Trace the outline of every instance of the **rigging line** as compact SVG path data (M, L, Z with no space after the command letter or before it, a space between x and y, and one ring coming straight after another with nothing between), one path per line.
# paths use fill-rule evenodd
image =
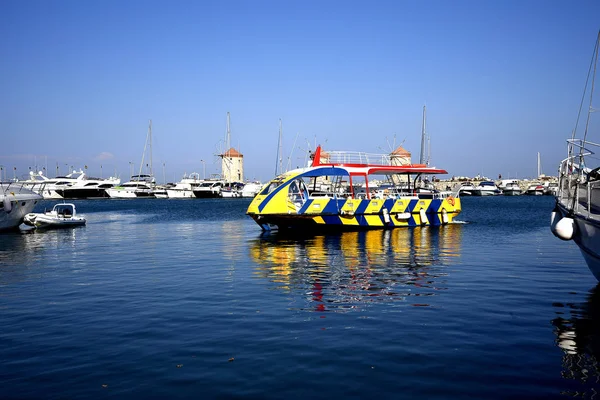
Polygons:
M584 134L584 144L586 139L588 131L589 123L591 115L593 95L595 86L595 81L597 69L597 64L598 56L600 41L600 30L599 30L597 39L594 51L595 55L595 59L593 56L593 64L594 70L592 76L592 80L590 94L589 105Z
M586 82L584 86L584 92L583 92L577 117L575 127L572 134L572 139L576 138L575 137L584 103L590 78L591 72L595 62L594 61L595 57L593 56L597 54L598 43L599 39L597 39L592 58L588 71ZM597 36L600 38L600 30Z

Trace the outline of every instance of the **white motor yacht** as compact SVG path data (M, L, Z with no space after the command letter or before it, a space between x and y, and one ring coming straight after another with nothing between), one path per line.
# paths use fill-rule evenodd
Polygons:
M244 186L241 193L241 197L243 197L252 198L256 196L260 190L262 188L263 184L259 182L249 182L244 185Z
M464 182L461 182L459 187L457 191L461 197L464 196L472 196L474 191L475 187L472 182L466 182L468 181Z
M33 210L35 206L43 197L39 194L35 192L22 183L18 182L13 182L9 183L0 183L0 230L8 230L17 228L22 223L25 216Z
M74 171L64 176L57 176L54 178L49 178L44 175L42 171L40 171L36 174L32 171L30 171L30 178L23 182L35 192L40 194L46 199L62 199L63 197L56 190L67 188L76 183L78 178L81 176L82 172Z
M533 182L535 183L530 183L525 192L528 195L540 196L544 194L544 187L541 183L537 182Z
M226 198L234 198L241 197L242 189L243 191L244 184L239 182L229 182L224 185L221 189L221 197Z
M55 192L64 199L83 199L104 198L108 197L106 190L120 184L120 179L115 177L110 177L106 179L89 177L81 170L70 174L72 177L76 176L75 180L62 188L56 187Z
M508 183L503 186L505 187L500 190L502 190L502 194L506 196L512 196L521 195L522 191L518 182L511 182L513 183Z
M558 189L558 182L547 182L544 186L544 193L545 195L549 195L556 196Z
M221 197L221 189L225 184L224 180L212 179L208 179L203 181L200 185L193 189L194 196L197 198L216 198Z
M154 192L155 186L155 179L153 176L145 174L131 176L130 181L123 184L105 190L109 198L132 198L147 197L145 198L155 197Z
M169 188L166 190L168 198L195 198L193 190L199 186L204 181L200 178L199 174L194 172L188 176L184 175L181 181L177 182L174 187Z
M482 181L473 189L472 194L475 196L489 196L498 195L502 192L500 190L493 181Z

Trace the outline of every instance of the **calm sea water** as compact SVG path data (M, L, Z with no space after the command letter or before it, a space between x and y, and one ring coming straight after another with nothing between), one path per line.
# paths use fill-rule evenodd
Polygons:
M87 226L70 230L0 234L0 399L129 398L396 398L593 398L600 387L600 290L574 243L554 239L548 227L553 201L552 197L464 198L460 223L447 226L295 237L264 234L245 213L249 200L92 200L76 202L79 211L88 218Z

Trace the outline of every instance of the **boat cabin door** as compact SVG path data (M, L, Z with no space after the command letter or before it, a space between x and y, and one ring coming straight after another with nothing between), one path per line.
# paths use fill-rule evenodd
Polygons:
M297 211L301 208L308 199L309 192L306 185L302 179L296 179L291 182L288 193L289 198L294 204Z

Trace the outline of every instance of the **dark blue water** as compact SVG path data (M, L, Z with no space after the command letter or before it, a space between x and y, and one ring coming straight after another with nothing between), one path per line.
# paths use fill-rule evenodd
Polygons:
M249 200L93 200L76 202L79 211L89 219L85 227L70 230L0 234L0 399L143 398L483 398L487 399L593 397L600 386L600 289L574 243L555 239L548 228L552 197L522 197L464 198L460 223L448 226L309 236L262 235L258 226L244 213Z

